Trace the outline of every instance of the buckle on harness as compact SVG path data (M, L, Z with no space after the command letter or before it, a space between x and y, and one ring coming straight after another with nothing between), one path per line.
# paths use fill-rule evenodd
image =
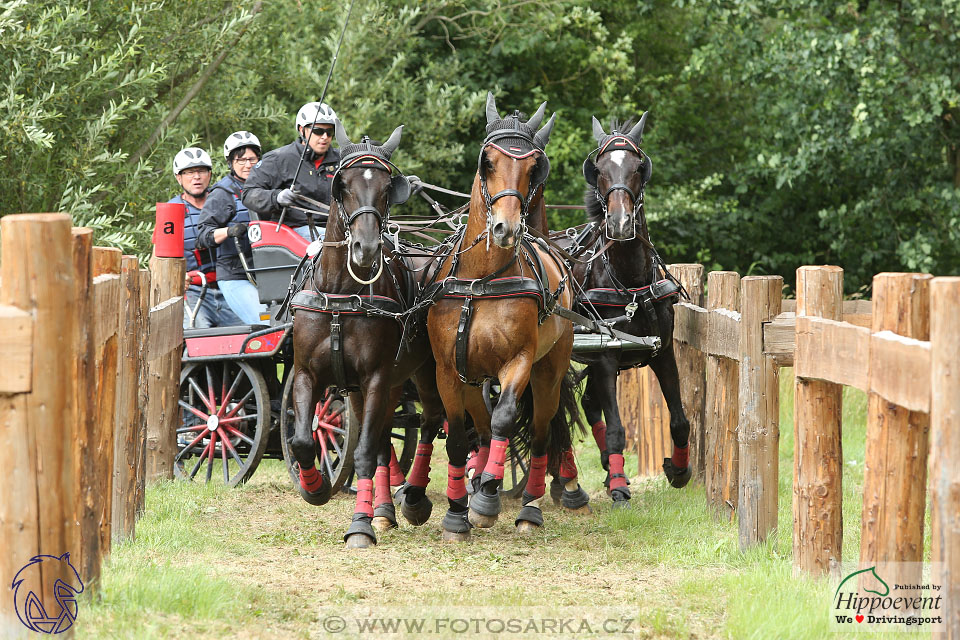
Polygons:
M632 319L633 316L638 308L638 304L635 300L625 305L625 315L628 320Z

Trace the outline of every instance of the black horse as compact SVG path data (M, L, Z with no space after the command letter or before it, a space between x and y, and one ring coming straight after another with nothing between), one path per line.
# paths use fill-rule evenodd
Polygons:
M410 184L389 159L400 143L402 127L398 127L382 146L364 136L357 144L348 139L339 120L335 125L342 158L332 183L332 201L322 253L291 302L294 313L293 339L294 343L293 394L295 434L289 442L299 465L300 493L309 504L322 505L330 499L330 481L315 468L316 453L310 426L314 408L329 386L350 392L355 414L363 417L354 462L358 490L353 521L344 537L347 547L367 547L377 542L373 526L383 529L396 524L393 503L389 491L389 426L404 381L413 376L422 403L421 430L422 441L431 442L443 424L443 407L436 388L435 367L425 329L417 331L405 320L418 291L411 270L383 239L391 205L403 203L410 196ZM405 517L416 525L428 519L432 506L424 494L424 487L408 486L402 505ZM426 476L422 456L418 456L410 481Z
M585 259L574 266L573 273L583 292L577 300L583 314L598 314L608 320L615 320L615 329L637 336L660 336L662 345L656 352L619 350L575 354L574 359L585 364L586 387L581 404L602 455L603 466L608 472L608 486L615 505L625 505L630 498L624 467L625 434L617 403L616 384L619 371L648 364L656 374L670 412L670 427L674 448L671 458L664 458L663 469L671 485L678 488L685 486L691 475L688 463L689 423L682 408L679 379L672 338L674 317L673 307L680 286L668 273L650 241L644 213L643 192L652 172L652 161L640 148L647 112L636 125L614 123L608 135L598 120L593 117L593 133L598 146L584 162L583 173L589 186L585 198L589 222L570 248ZM554 480L554 493L559 488Z

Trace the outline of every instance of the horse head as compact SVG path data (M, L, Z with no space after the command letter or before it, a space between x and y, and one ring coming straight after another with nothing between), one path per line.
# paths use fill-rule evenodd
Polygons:
M399 145L402 133L402 125L396 128L386 142L380 145L364 135L359 142L352 142L347 135L341 122L335 122L337 139L340 146L342 159L331 184L331 193L336 204L348 252L348 260L359 268L371 268L381 251L383 231L389 220L389 208L395 204L401 204L409 198L411 188L408 181L389 159Z
M524 121L519 111L501 118L492 93L488 93L486 112L487 118L486 137L478 159L478 179L486 210L488 235L497 246L507 249L515 247L523 233L530 204L534 196L546 181L551 166L544 150L556 120L555 112L541 129L547 102L542 103L533 116Z
M629 122L621 127L614 121L610 134L606 133L597 118L593 117L593 133L598 146L584 162L583 173L603 214L607 237L616 240L628 240L635 237L637 226L643 222L638 218L642 215L643 191L652 173L652 160L643 153L640 147L642 136L648 113L644 112L636 126Z

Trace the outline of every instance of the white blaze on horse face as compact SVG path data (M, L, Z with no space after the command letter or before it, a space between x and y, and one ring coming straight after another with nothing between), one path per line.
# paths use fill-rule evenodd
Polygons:
M622 166L623 161L626 155L626 152L622 150L616 150L611 153L611 161L619 167Z
M365 170L362 175L364 179L368 181L372 180L373 175L371 169L365 169Z

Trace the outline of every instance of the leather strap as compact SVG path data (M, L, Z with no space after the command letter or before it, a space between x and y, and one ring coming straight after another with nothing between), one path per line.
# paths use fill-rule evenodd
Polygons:
M468 296L464 298L457 329L455 351L455 363L459 379L464 383L467 383L467 353L469 332L472 315L472 298Z
M339 312L334 311L332 315L330 326L330 344L331 360L335 383L340 391L348 388L345 371L342 338L342 326L340 322Z

